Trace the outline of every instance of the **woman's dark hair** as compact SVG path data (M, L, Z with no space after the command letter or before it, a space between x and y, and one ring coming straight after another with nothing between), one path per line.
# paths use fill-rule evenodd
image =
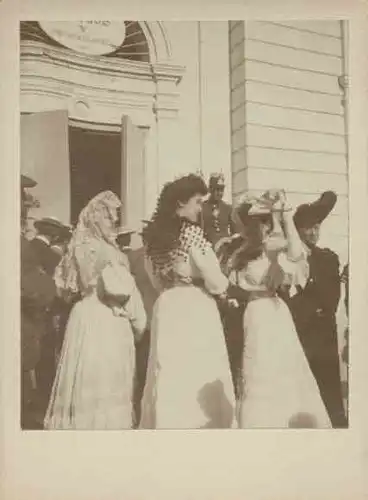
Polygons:
M142 236L146 246L148 255L152 256L172 251L177 247L183 220L176 213L180 203L186 204L193 196L198 195L203 196L207 194L208 190L204 181L200 176L193 174L189 174L166 184L163 188L159 197L156 209L150 222L144 230Z
M272 231L272 218L270 214L256 215L249 216L249 209L250 207L247 203L238 208L238 217L243 226L242 237L238 243L238 247L239 247L234 260L234 269L239 270L244 269L250 261L257 259L263 253L263 244L261 228L261 224L270 224Z

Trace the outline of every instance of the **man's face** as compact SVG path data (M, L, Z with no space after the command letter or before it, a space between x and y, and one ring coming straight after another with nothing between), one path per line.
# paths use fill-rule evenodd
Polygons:
M314 226L299 229L300 238L307 246L312 247L316 245L318 243L320 234L320 224L319 224L312 225Z
M225 186L223 185L213 185L215 186L211 187L211 199L216 202L218 202L222 200L224 195Z

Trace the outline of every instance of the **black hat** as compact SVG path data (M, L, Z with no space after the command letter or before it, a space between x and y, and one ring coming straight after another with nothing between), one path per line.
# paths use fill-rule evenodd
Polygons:
M36 186L37 184L38 183L31 178L22 174L21 175L21 187L22 189L27 188L32 188Z
M51 217L45 217L34 222L34 227L41 232L45 234L49 234L50 232L54 234L56 233L61 234L69 235L71 231L70 227L65 225L55 218Z
M298 207L294 215L294 222L297 228L308 228L313 226L317 224L321 224L331 212L335 206L337 201L337 195L332 191L326 191L321 195L319 199L314 202L307 204L303 204Z

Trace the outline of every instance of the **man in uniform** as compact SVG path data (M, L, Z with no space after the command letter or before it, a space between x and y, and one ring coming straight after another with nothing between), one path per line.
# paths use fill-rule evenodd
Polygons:
M336 313L340 298L340 285L339 262L338 256L328 248L321 248L317 246L321 224L333 209L337 200L336 194L330 191L322 194L319 199L312 203L299 206L294 216L295 224L301 238L307 249L310 272L308 281L304 289L299 289L297 294L288 299L289 304L295 323L298 334L331 420L333 427L341 428L347 426L347 421L344 410L340 369L336 317Z
M202 212L202 225L206 238L215 246L218 241L223 238L231 235L235 232L231 214L232 216L232 206L222 200L223 199L225 188L225 182L223 174L211 174L209 182L209 198L204 202Z
M233 212L232 206L224 202L223 199L225 188L225 180L223 174L217 174L215 173L210 176L209 185L209 198L204 202L202 212L202 219L203 229L206 237L212 244L216 252L218 245L221 245L221 241L235 234L235 227L232 216ZM247 292L243 292L239 287L231 286L229 289L229 296L236 299L240 307L229 307L223 304L218 304L223 325L225 338L236 397L240 398L240 378L244 336L243 335L243 315L247 296Z

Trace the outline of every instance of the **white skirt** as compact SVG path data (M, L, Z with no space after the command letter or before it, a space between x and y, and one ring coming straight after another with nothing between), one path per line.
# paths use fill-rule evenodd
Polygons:
M122 317L115 317L110 308L101 303L94 294L85 298L74 306L68 322L58 367L44 424L46 429L132 429L133 419L132 399L135 369L135 350L133 333L129 321Z
M273 298L262 298L249 302L244 314L244 327L245 341L243 363L243 393L240 412L240 428L331 428L331 423L315 380L301 345L288 306L278 297Z
M235 427L235 399L228 357L221 320L215 300L203 290L193 286L183 286L164 291L156 301L153 313L151 332L151 342L146 381L142 401L140 428L153 429L185 429L230 428Z

